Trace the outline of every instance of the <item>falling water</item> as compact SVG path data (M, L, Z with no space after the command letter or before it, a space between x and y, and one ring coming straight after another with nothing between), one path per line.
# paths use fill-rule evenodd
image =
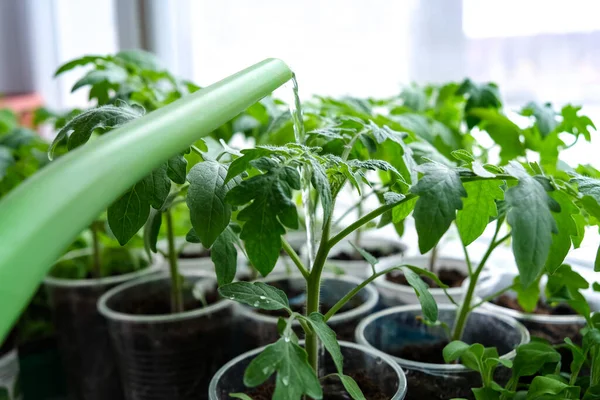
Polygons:
M314 261L316 249L316 244L315 229L316 221L315 208L312 203L310 184L311 176L311 171L309 167L302 167L301 171L302 202L305 216L306 238L308 257L308 268L312 268ZM306 145L306 134L304 126L302 109L298 92L298 86L295 74L292 77L294 99L290 104L290 111L293 123L295 139L298 144Z

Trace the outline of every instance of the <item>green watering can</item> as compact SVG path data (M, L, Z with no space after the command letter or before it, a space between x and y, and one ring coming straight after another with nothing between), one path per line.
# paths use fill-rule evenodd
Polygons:
M120 195L162 163L237 115L291 79L292 71L279 59L266 59L215 84L179 100L98 138L94 146L83 146L55 161L11 192L0 203L0 344L3 341L52 265L74 238Z

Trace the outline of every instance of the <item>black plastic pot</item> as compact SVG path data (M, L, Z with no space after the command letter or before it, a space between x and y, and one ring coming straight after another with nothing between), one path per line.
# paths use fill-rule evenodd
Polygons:
M356 379L368 400L379 399L400 400L405 398L406 392L406 379L402 370L391 358L378 351L352 343L340 341L342 354L344 358L344 373ZM247 388L243 384L244 371L249 364L265 347L245 353L230 361L217 372L211 381L209 390L210 400L229 400L229 393L246 392ZM337 379L322 379L324 394L324 399L350 399ZM323 354L320 364L320 377L337 372L329 354ZM378 396L367 389L379 391ZM266 385L274 383L273 376Z
M429 400L455 398L474 399L471 388L481 387L479 374L471 371L461 364L442 364L414 361L400 356L408 346L425 346L437 344L447 339L445 332L440 326L434 327L428 326L416 318L422 315L420 305L408 305L387 309L369 316L360 323L356 331L356 339L358 343L384 352L393 358L405 371L408 384L408 399L425 399ZM529 333L523 325L510 317L494 315L477 309L468 318L462 340L468 343L480 343L487 347L496 347L502 359L512 359L515 355L514 348L529 341ZM456 314L456 307L449 305L439 305L439 320L452 327ZM499 368L497 380L501 381L508 378L508 373Z
M241 336L237 339L243 342L244 350L248 351L274 342L280 337L277 328L278 316L273 313L268 314L261 310L236 303L238 311ZM371 286L367 286L356 295L350 302L328 321L328 325L336 332L338 340L352 341L354 337L354 331L360 320L373 311L378 301L378 292ZM320 301L322 313L331 307L346 294L362 282L362 279L350 276L336 276L332 274L323 274ZM295 304L303 305L306 299L304 278L300 274L288 275L277 274L261 280L261 281L285 291L293 308ZM294 330L302 338L302 331L298 322L294 320ZM281 316L287 316L283 312Z
M197 269L193 271L183 271L182 275L185 279L184 304L198 304L196 297L199 292L209 301L207 306L178 313L170 314L168 310L170 302L170 277L166 274L142 278L122 285L106 293L98 302L98 308L107 320L111 338L115 351L126 400L151 400L158 399L181 400L202 400L207 398L208 385L213 374L230 359L239 353L234 339L233 302L219 299L215 293L216 281L213 274ZM167 311L150 314L140 308L146 303L157 304Z
M119 377L108 334L106 320L97 312L97 301L107 291L124 282L159 271L163 259L144 269L130 273L106 278L77 280L56 278L48 275L44 282L53 311L53 317L56 328L61 356L64 364L70 398L76 400L118 400L123 398ZM74 252L67 257L90 256L85 252Z

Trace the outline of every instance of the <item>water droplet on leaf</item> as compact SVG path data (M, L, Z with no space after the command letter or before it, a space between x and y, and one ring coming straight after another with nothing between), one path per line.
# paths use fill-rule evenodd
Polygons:
M260 303L257 301L254 303L254 307L258 307Z
M265 300L267 298L265 296L261 296L259 297L261 300Z
M284 338L285 343L286 342L290 342L290 338L291 337L287 336L285 337Z
M289 382L289 378L287 377L283 377L282 380L282 382L284 386L288 386Z

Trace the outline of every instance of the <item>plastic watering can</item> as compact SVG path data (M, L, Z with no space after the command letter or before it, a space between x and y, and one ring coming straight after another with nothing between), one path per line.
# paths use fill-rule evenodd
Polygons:
M187 148L194 142L228 121L291 79L292 72L285 63L276 59L267 59L219 82L155 111L97 139L93 146L83 146L53 162L12 191L0 203L0 342L1 344L55 261L82 230L89 226L94 219L126 190L168 159Z

